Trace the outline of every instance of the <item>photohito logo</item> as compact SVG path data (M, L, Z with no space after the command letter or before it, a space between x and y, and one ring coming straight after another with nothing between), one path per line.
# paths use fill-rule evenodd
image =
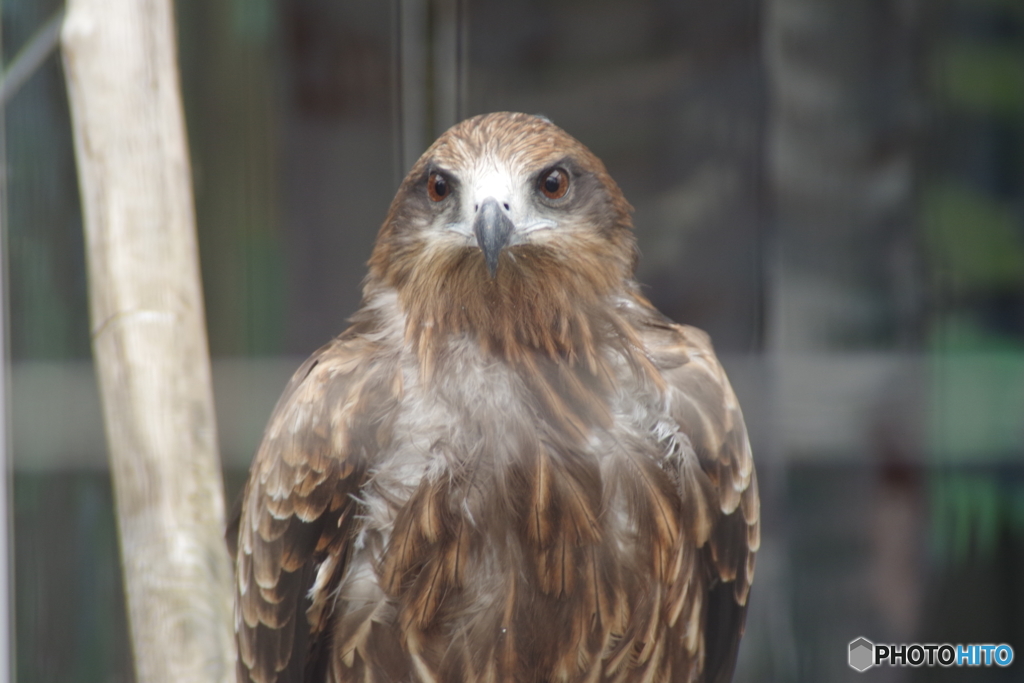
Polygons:
M992 666L1007 667L1013 662L1014 652L1011 646L1006 644L972 644L968 645L934 644L876 644L862 637L849 642L848 655L849 666L859 672L865 671L869 668L886 664L890 666L975 666Z

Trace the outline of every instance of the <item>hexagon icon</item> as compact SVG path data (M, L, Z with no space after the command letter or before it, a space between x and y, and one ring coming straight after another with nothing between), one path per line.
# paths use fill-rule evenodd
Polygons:
M863 637L860 637L849 643L849 657L848 662L850 667L860 672L862 672L873 666L873 654L874 644Z

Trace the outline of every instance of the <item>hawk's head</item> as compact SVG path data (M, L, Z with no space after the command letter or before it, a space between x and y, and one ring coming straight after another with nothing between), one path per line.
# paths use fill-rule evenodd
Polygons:
M371 258L367 295L382 287L394 288L408 317L408 333L414 342L445 333L477 333L492 350L510 352L525 346L572 357L576 345L589 333L582 318L614 293L630 286L636 258L629 204L600 161L586 147L545 118L516 113L495 113L470 118L447 131L423 154L403 182L391 206Z

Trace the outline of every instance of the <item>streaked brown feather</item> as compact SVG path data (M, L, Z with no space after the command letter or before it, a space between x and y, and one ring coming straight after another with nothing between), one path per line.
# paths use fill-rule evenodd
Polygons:
M636 257L627 202L596 156L545 120L516 114L494 114L468 121L439 139L409 173L393 203L372 254L362 308L349 330L300 366L277 405L255 459L238 526L237 605L240 683L454 682L475 683L723 683L731 678L760 540L758 488L742 414L726 377L704 333L666 320L640 295L632 277ZM587 202L564 228L504 249L492 278L479 249L424 239L428 207L419 195L430 168L460 169L489 154L528 174L570 159ZM497 399L482 380L467 373L491 373Z
M725 374L714 355L707 335L696 329L654 319L648 325L648 344L653 356L664 363L664 375L672 391L674 415L681 429L689 437L701 472L682 470L683 501L692 501L685 516L698 529L708 531L692 535L698 547L704 546L701 537L707 540L707 556L714 581L728 586L728 597L715 597L713 610L704 600L695 600L692 606L711 611L697 622L698 614L692 611L686 633L693 633L696 622L715 632L704 665L707 681L726 681L730 678L743 625L750 585L753 578L754 560L760 541L757 485L742 415ZM706 474L708 485L701 484L701 473ZM698 498L706 498L706 503L698 504Z
M357 472L363 467L351 453L330 453L329 406L323 401L325 394L344 394L338 384L358 395L347 404L366 415L389 407L388 397L378 392L371 401L359 396L375 389L365 378L351 382L354 371L371 375L383 371L383 366L352 365L349 355L361 355L370 348L360 340L338 340L324 347L297 370L269 422L263 444L257 454L242 509L240 540L236 568L240 617L237 626L244 682L276 683L287 669L290 680L298 680L306 664L307 651L294 651L295 646L308 640L305 633L311 626L305 612L311 605L306 593L312 585L313 567L324 559L315 555L331 548L337 552L348 532L350 516L344 514L358 488ZM333 424L333 429L345 429L361 420L357 413ZM313 629L322 628L323 605L315 606Z
M673 575L674 560L678 544L683 540L680 535L680 498L678 492L668 476L652 461L634 460L621 476L633 486L627 491L627 498L638 529L638 541L645 549L657 581L669 581Z

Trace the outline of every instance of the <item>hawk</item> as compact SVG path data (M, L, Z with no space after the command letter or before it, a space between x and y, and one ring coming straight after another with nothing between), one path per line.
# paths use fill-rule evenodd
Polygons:
M731 680L760 538L757 480L740 407L705 333L668 320L645 299L633 277L637 256L628 202L597 156L547 119L515 112L472 117L448 130L419 159L397 191L372 252L361 305L345 332L312 355L294 374L269 420L243 495L237 536L235 620L241 683L331 682L428 683L718 682Z

